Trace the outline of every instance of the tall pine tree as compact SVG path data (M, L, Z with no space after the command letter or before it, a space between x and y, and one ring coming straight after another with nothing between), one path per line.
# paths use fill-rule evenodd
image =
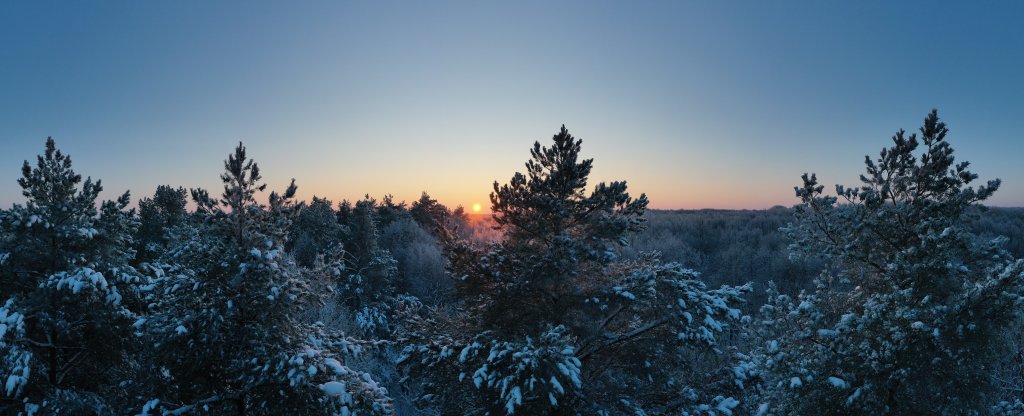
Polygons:
M138 327L147 329L158 351L156 361L165 370L153 384L173 387L149 393L155 398L144 405L143 411L165 410L173 413L252 414L348 414L355 411L377 414L391 414L392 406L386 390L376 384L370 376L346 366L346 360L369 343L327 332L321 323L308 324L299 318L303 312L318 306L329 292L330 284L342 272L339 263L320 263L318 268L299 268L285 252L289 228L296 211L294 181L283 194L272 192L266 205L257 202L254 196L265 189L257 164L247 157L245 148L240 144L225 162L224 189L220 200L213 200L205 190L192 190L201 224L173 247L155 268L157 277L149 316L135 323Z
M817 282L817 288L794 299L774 292L765 307L767 339L756 355L765 379L762 408L774 414L971 414L995 403L997 396L992 386L992 363L1006 346L1005 332L1020 314L1024 261L1013 261L1001 245L1005 239L981 242L966 227L973 212L1000 187L999 179L974 188L970 185L979 177L968 169L968 162L955 163L954 151L946 140L948 129L934 110L925 119L919 134L906 135L901 129L893 138L893 146L883 149L876 160L865 156L866 171L858 188L836 187L836 196L826 196L814 175L805 175L795 194L801 199L795 223L788 229L796 255L824 257L831 265Z
M135 257L133 235L138 224L133 211L126 209L130 199L127 192L115 201L103 201L97 210L97 198L102 189L100 182L84 179L72 169L71 158L57 149L53 139L47 139L44 155L39 156L35 167L25 162L18 182L27 201L0 213L0 299L7 300L0 312L0 351L5 358L0 366L0 378L5 381L4 398L0 405L5 413L43 411L54 414L100 414L120 411L117 383L125 376L124 358L132 346L131 326L134 314L126 308L127 298L135 296L140 277L127 263Z
M735 306L745 288L706 289L696 273L674 264L663 264L652 254L633 262L618 261L617 252L628 234L643 230L643 214L648 202L646 196L631 198L625 182L601 183L586 191L593 160L579 158L582 141L575 138L563 127L549 147L535 143L524 173L516 173L507 185L495 184L491 197L493 217L504 238L489 247L479 247L448 234L444 239L452 273L459 281L457 287L462 309L453 313L438 308L431 319L413 318L412 346L406 349L410 372L431 380L424 400L448 412L459 411L468 414L514 414L670 411L704 405L702 396L678 404L675 399L683 395L694 396L683 379L688 347L714 345L715 335L740 314ZM725 397L708 401L717 406Z

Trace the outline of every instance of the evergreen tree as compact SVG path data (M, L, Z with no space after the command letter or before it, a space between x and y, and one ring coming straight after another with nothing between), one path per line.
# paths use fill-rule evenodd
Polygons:
M451 214L447 208L436 200L431 198L426 192L423 192L419 200L414 201L409 211L412 218L427 230L434 232L440 227L446 224Z
M642 230L647 197L630 198L625 182L599 183L590 194L585 191L593 160L579 158L581 142L562 127L550 148L534 143L526 174L516 173L507 185L495 184L491 196L493 219L505 237L490 247L480 247L446 234L445 245L463 309L452 314L437 308L430 317L408 316L414 327L405 359L412 375L429 379L424 400L448 413L483 414L604 412L627 413L708 407L684 382L686 353L689 347L714 346L716 332L722 331L728 319L740 317L735 306L745 288L705 289L696 273L674 264L661 264L654 254L632 263L617 260L617 252L628 234ZM734 407L734 399L708 398L712 406ZM675 398L685 395L693 400L675 404Z
M104 201L97 210L97 198L102 189L101 182L84 179L72 170L71 158L57 149L52 138L47 140L45 154L38 157L35 167L25 162L18 182L27 201L0 213L0 299L6 300L0 311L0 377L6 383L0 409L6 414L42 412L50 414L105 414L119 411L117 384L124 375L124 357L132 344L131 327L133 313L125 307L128 298L135 296L140 276L127 263L135 257L133 235L138 225L133 210L126 210L130 198L127 192L115 201Z
M351 224L351 220L352 206L351 202L346 199L339 203L337 211L337 217L338 223L344 226L349 227Z
M339 250L348 231L343 225L339 224L331 201L314 196L310 204L300 203L298 212L289 231L289 250L300 265L307 267L313 266L318 256L324 256Z
M830 264L812 292L803 293L796 299L772 292L765 307L767 340L756 356L764 377L763 409L775 414L973 414L994 404L998 396L992 387L992 364L1006 346L1005 332L1018 316L1024 272L1024 261L1013 261L1002 247L1003 238L980 244L966 227L974 206L990 197L1001 185L998 179L977 187L969 186L979 177L968 169L968 162L955 163L952 148L946 140L948 129L933 110L925 119L920 135L898 132L876 160L865 157L866 171L858 188L836 187L837 196L826 196L814 175L805 175L795 194L801 199L795 223L788 229L796 255L824 257Z
M392 195L388 194L383 197L381 202L376 207L377 212L376 215L379 229L382 229L392 223L409 215L405 202L395 203Z
M378 245L379 235L379 221L376 208L376 201L367 195L363 200L357 201L352 210L347 224L351 232L344 248L351 257L351 265L355 268L365 267L380 250Z
M186 199L188 194L185 188L176 188L166 185L159 185L152 198L145 198L139 201L139 214L140 224L136 237L136 262L150 261L158 257L167 246L167 232L187 220Z
M349 240L345 247L349 270L341 287L341 296L344 304L354 311L359 328L366 334L384 335L390 332L390 324L391 304L394 299L395 280L397 273L397 263L388 251L379 247L379 233L376 201L368 197L357 202L351 213L349 226L351 231Z
M147 329L158 351L158 364L166 369L152 385L173 386L150 394L156 398L144 404L143 412L162 410L176 414L192 412L218 414L348 414L355 411L377 414L392 413L386 390L376 384L369 375L349 368L345 361L364 347L364 342L327 332L321 323L309 325L298 318L302 312L318 306L329 290L327 283L341 274L342 266L334 261L313 269L301 269L284 253L289 227L296 213L294 180L284 194L271 193L267 205L256 202L255 195L265 189L257 164L248 158L241 143L225 162L224 193L216 202L203 190L192 190L201 223L170 250L155 271L157 275L149 316L135 323Z

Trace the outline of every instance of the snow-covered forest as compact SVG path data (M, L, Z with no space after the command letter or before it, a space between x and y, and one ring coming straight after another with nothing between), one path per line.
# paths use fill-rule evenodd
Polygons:
M808 173L795 185L794 207L755 211L647 211L648 197L629 193L626 182L587 183L593 163L582 144L565 129L524 151L525 170L493 185L490 218L481 218L424 196L408 204L387 196L354 201L296 200L296 181L286 189L268 190L257 160L242 144L225 151L222 191L163 186L133 203L128 192L113 201L98 201L102 183L74 170L72 159L48 139L38 160L24 162L18 182L25 200L0 212L0 408L5 415L743 415L1024 414L1024 338L1020 321L1024 306L1024 209L985 208L984 202L999 189L999 179L980 184L967 162L955 160L945 125L933 110L917 133L898 132L880 153L836 161L864 165L864 173L846 185L827 186Z

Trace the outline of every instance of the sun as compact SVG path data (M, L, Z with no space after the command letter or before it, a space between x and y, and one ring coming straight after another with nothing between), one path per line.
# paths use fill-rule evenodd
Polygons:
M480 203L474 203L471 208L474 213L480 213L482 208Z

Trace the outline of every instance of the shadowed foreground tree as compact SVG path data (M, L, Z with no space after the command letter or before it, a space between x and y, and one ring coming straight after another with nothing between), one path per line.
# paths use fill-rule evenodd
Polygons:
M347 414L352 411L369 414L390 414L393 408L386 392L369 375L347 367L346 359L371 343L327 332L321 323L307 324L298 318L302 312L318 306L342 271L341 262L319 262L316 268L299 268L284 251L289 228L296 213L294 180L284 194L272 192L266 205L257 202L254 195L264 189L257 164L248 159L241 143L225 162L224 191L221 200L212 200L204 190L191 191L197 206L198 225L182 237L152 269L156 277L148 316L136 322L137 327L146 329L154 342L156 364L167 371L152 375L151 387L168 386L149 393L155 398L144 405L143 412L233 414Z
M1024 262L1014 261L1002 247L1003 238L980 245L967 227L974 206L990 197L999 187L999 179L975 188L969 185L979 176L968 170L968 162L954 163L953 150L945 139L948 131L934 111L927 116L919 134L906 135L902 130L893 137L893 146L883 149L877 160L865 157L866 171L858 188L836 187L837 196L826 196L814 175L805 175L795 194L801 199L795 223L788 229L796 255L822 257L831 265L817 281L817 289L795 299L772 292L764 309L767 339L756 357L764 376L763 408L773 414L972 414L993 405L999 396L993 388L993 362L1006 348L1006 332L1020 315Z
M39 156L35 168L25 161L19 182L27 202L0 213L0 298L6 301L0 309L0 377L5 384L0 409L4 414L16 414L20 411L53 414L100 414L114 412L121 397L116 384L124 375L126 359L133 341L131 334L132 313L125 305L136 293L139 276L127 263L134 258L133 237L137 225L133 210L125 210L129 202L127 192L115 201L104 201L97 210L97 197L102 189L100 182L82 178L72 170L70 157L57 150L53 140L48 138L44 155Z
M549 148L535 142L525 174L517 172L506 186L495 183L491 197L493 217L504 238L488 247L477 247L448 233L442 236L462 306L457 312L442 308L432 309L429 317L410 316L412 330L404 361L412 376L428 379L423 402L447 413L478 414L525 414L664 411L674 412L719 406L735 407L733 398L708 397L687 386L691 374L687 374L687 351L715 345L715 333L722 331L729 319L740 318L736 307L745 288L706 289L696 273L674 264L663 264L652 254L634 262L618 262L616 253L628 234L642 230L647 197L630 198L624 182L600 183L589 194L585 191L593 160L579 160L581 142L562 128Z

